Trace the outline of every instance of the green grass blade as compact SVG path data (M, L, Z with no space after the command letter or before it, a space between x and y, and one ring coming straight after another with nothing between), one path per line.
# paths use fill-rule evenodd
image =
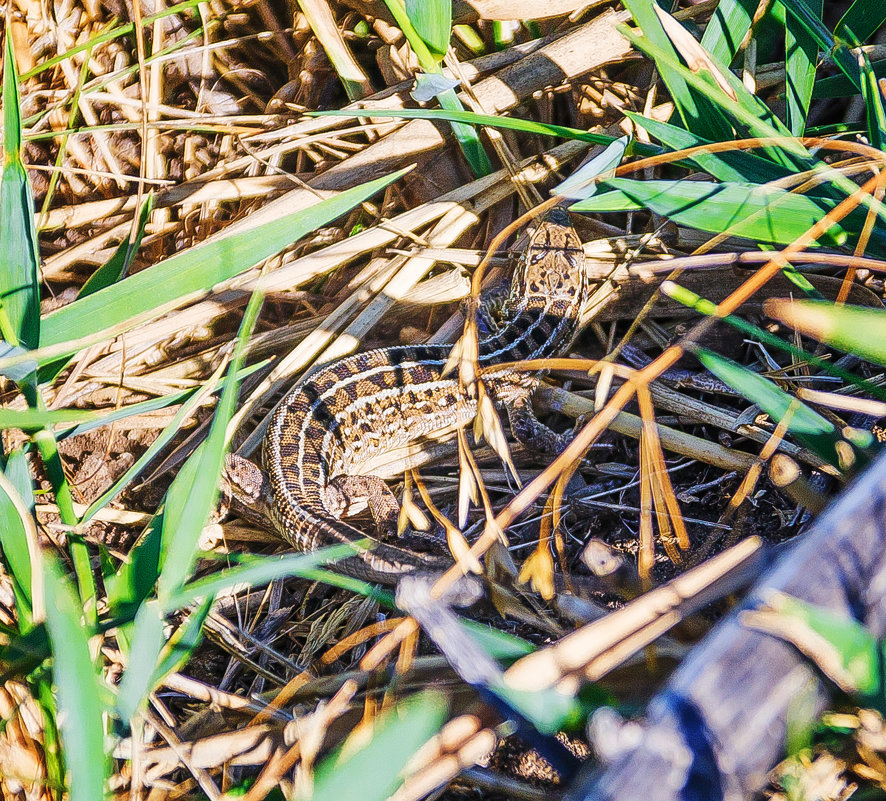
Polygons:
M44 468L52 486L56 504L63 524L72 528L76 527L79 521L74 509L70 485L66 477L54 433L47 428L34 433L32 439L40 455ZM82 537L74 533L67 533L67 542L74 568L81 600L84 606L88 624L93 627L97 621L96 601L97 591L88 547Z
M314 34L322 46L339 79L342 83L348 98L352 102L372 93L372 87L338 28L330 6L324 2L317 3L304 0L297 5Z
M104 706L101 699L100 683L91 659L88 640L91 632L83 624L83 612L70 581L53 553L46 551L43 558L46 623L53 656L53 677L57 690L57 703L61 734L69 777L69 801L96 801L103 798L108 765L104 751L102 718Z
M51 410L36 408L18 409L1 408L0 413L0 428L20 428L27 432L31 432L63 424L96 422L102 420L102 412L86 411L68 408Z
M754 153L740 150L730 152L712 153L703 153L693 156L691 161L720 181L727 182L765 183L794 174L794 170L788 170L768 159L759 156ZM626 110L625 114L637 125L645 130L669 149L674 151L711 144L710 140L705 139L676 126L654 120L633 112Z
M729 315L718 319L743 333L747 337L789 354L798 362L807 362L826 373L837 377L856 387L861 391L874 398L886 402L886 389L862 378L853 373L838 366L830 359L820 357L734 315ZM713 317L717 316L717 305L711 301L703 298L686 288L667 280L660 288L664 294L703 315Z
M150 214L153 209L153 195L149 194L139 211L136 235L132 241L127 237L120 244L111 258L87 279L78 294L78 298L85 297L116 282L128 274L132 261L140 246Z
M757 0L721 0L714 11L702 37L701 44L717 61L725 65L731 64L741 45L751 25L754 13L758 5Z
M814 83L818 56L818 47L814 39L798 22L795 16L789 15L786 20L785 41L786 103L786 124L791 133L798 137L803 135ZM810 0L809 10L820 19L822 15L822 0Z
M789 170L808 169L814 164L800 142L793 139L790 133L765 104L758 98L750 93L738 79L728 70L721 70L721 74L736 97L731 97L716 83L709 73L696 73L679 63L668 49L661 48L646 38L638 37L625 26L619 26L619 30L638 48L654 59L659 70L663 66L676 73L700 95L705 97L723 114L730 118L742 136L767 137L783 137L784 141L777 147L769 147L764 150L772 160ZM731 128L728 135L711 141L727 141L733 138Z
M176 477L167 493L163 518L163 544L161 573L158 579L158 596L162 602L181 587L190 573L196 555L198 539L218 496L218 482L224 457L226 428L234 411L239 387L236 377L244 358L247 342L259 314L263 297L257 290L251 297L243 318L225 384L207 438L189 459Z
M728 119L717 105L713 104L693 87L678 70L673 69L672 64L679 64L679 56L649 0L625 0L624 5L630 12L641 31L645 40L653 44L663 53L667 53L668 58L656 59L656 66L673 100L683 127L713 141L724 141L732 138L732 131ZM624 31L626 25L619 28Z
M439 731L447 714L447 705L443 696L438 692L427 691L399 703L379 718L371 741L358 751L345 756L348 751L347 746L321 762L315 771L312 801L341 801L345 799L359 799L363 801L385 801L401 783L400 774L410 757L427 741Z
M348 544L334 546L303 554L287 554L280 556L257 557L249 556L241 558L241 564L186 584L178 591L165 598L163 608L166 613L171 613L182 607L199 600L209 598L238 584L246 584L261 586L279 578L307 575L311 571L323 565L355 554L358 549Z
M580 199L588 197L596 193L599 187L599 183L604 176L609 177L613 176L616 169L622 161L626 150L630 143L631 137L625 136L618 139L583 165L565 180L551 190L551 194L574 199Z
M540 135L551 136L587 142L594 144L609 145L618 138L603 134L592 133L579 129L509 117L500 117L465 111L433 110L429 109L379 109L372 112L373 117L454 121L520 131ZM353 110L343 109L334 111L323 111L307 112L306 116L318 117L329 116L366 117L366 110ZM661 148L632 142L627 155L655 155L661 152Z
M617 190L615 191L600 191L591 197L570 206L570 210L579 212L592 211L599 213L641 210L645 207L642 203L634 199L624 192Z
M452 22L452 5L450 0L405 0L405 10L416 32L421 38L438 61L443 59L449 45Z
M162 516L155 516L136 544L130 551L128 560L122 563L115 574L106 576L105 581L109 608L112 616L125 619L130 616L129 622L117 624L117 636L122 652L128 655L132 641L132 633L131 616L136 613L139 605L149 597L154 591L160 571L162 532Z
M213 392L220 377L223 366L220 366L201 389L185 402L151 445L124 473L117 481L88 507L83 516L82 522L86 523L96 514L109 503L141 473L173 438L180 432L183 423L194 410Z
M767 302L766 313L788 325L803 334L841 350L882 366L886 366L886 311L847 305L837 305L824 301L809 301L773 300Z
M839 468L840 462L835 445L840 439L838 432L832 423L809 407L782 390L772 381L726 358L705 349L699 349L693 353L705 367L740 394L757 405L776 422L788 419L787 429L800 442L829 464Z
M100 45L131 34L135 31L134 23L127 23L91 37L84 42L80 42L58 55L41 61L30 70L22 74L21 80L26 81L46 70L51 69L81 53L94 49ZM203 0L185 0L184 2L168 6L155 14L142 17L141 21L143 29L148 29L158 21L166 17L174 15L180 15L187 10L198 7Z
M39 290L38 268L39 259L34 221L34 204L30 186L21 156L22 136L17 74L13 52L12 37L7 35L5 39L2 96L4 131L4 153L2 177L0 181L0 298L0 335L12 346L36 347L40 337Z
M601 692L600 702L589 706L585 704L575 695L569 696L553 688L534 690L519 690L509 687L503 682L489 684L488 689L504 701L521 716L530 722L537 731L547 735L553 735L564 729L580 729L582 723L588 719L593 710L607 701L611 703L615 698L609 697L604 699Z
M855 0L837 24L835 28L835 38L843 39L852 42L864 43L871 36L886 22L886 5L880 0Z
M841 74L826 77L816 81L812 95L814 99L824 99L853 96L859 92L859 84L854 83ZM876 79L886 77L886 58L872 62L871 67Z
M772 593L766 600L765 610L783 619L778 628L785 633L785 639L794 644L818 665L819 669L845 691L858 694L868 699L882 692L883 678L880 645L875 635L859 622L837 614L826 608L814 605L782 593Z
M210 427L208 436L179 472L166 494L166 504L163 512L162 565L157 583L157 594L162 602L180 588L190 574L197 551L198 539L218 496L218 482L224 458L226 428L233 414L240 385L237 376L246 353L246 346L262 305L263 293L255 291L246 306L224 387Z
M765 150L774 161L793 171L813 170L827 177L834 187L848 196L854 194L859 187L847 177L810 157L801 142L792 137L785 127L757 97L749 93L738 78L727 70L722 74L734 93L738 102L733 99L707 75L694 73L675 61L670 54L647 40L639 38L625 26L619 26L619 30L637 47L655 59L657 65L666 63L681 75L685 81L702 93L734 119L742 135L766 138L783 138L778 146L769 146ZM886 219L886 207L872 196L863 196L862 204L874 210L881 218Z
M385 0L386 5L412 48L422 69L429 74L440 74L441 53L433 52L415 26L408 10L400 0ZM451 126L459 145L475 176L480 177L491 173L491 165L476 130L469 126L453 122ZM451 111L463 112L464 108L454 91L450 89L439 94L438 99L442 107ZM432 24L436 26L441 24L444 13L442 9L433 13L440 19ZM419 4L430 7L445 0L433 0ZM452 17L445 33L446 47L449 40ZM423 25L425 22L425 11L419 10L418 15ZM445 37L441 32L432 34L441 40Z
M861 92L865 105L868 139L871 145L881 150L886 150L886 115L883 104L883 96L867 55L860 50L860 60Z
M110 411L104 410L101 417L87 420L69 428L63 426L56 431L59 440L65 440L130 417L189 402L196 395L203 397L203 392L209 382L207 381L201 385L130 404ZM237 379L242 382L248 376L267 367L271 360L265 359L242 369L238 372Z
M203 603L193 610L173 633L162 649L160 653L155 672L151 679L151 689L156 688L167 676L183 667L191 658L202 640L202 626L211 610L214 598L207 598Z
M166 312L177 302L185 300L194 293L203 291L242 272L307 234L340 216L402 176L406 169L348 190L308 208L269 222L248 231L243 231L198 245L58 310L44 318L40 346L47 347L90 336L118 326L130 320L142 319L153 310L159 315Z
M477 130L471 126L456 122L451 123L453 133L475 176L479 178L492 172L491 164L480 140ZM459 112L465 110L453 89L449 89L437 95L437 99L444 110Z
M14 631L5 627L0 628L4 635L0 642L0 682L4 683L12 679L20 680L22 676L28 675L42 664L51 654L47 631L45 624L39 623L22 635L16 635Z
M527 655L535 651L536 647L526 640L508 632L493 628L476 621L460 618L459 623L473 640L493 659L500 661L512 661Z
M0 483L0 551L2 551L4 568L10 574L16 599L16 607L19 618L19 628L26 632L32 625L33 600L32 595L32 566L26 526L28 521L33 521L34 501L31 480L25 455L21 448L10 452Z
M725 233L762 242L788 244L796 240L821 218L825 201L787 192L777 187L748 184L720 184L696 181L645 181L617 178L606 181L605 186L616 189L637 203L680 224L714 233ZM848 236L842 228L834 226L821 238L821 244L843 244ZM592 197L573 206L575 211L601 211L597 204L606 200L607 195Z
M428 47L424 40L415 28L411 19L403 3L399 0L384 0L385 4L393 17L397 25L403 33L416 56L421 67L427 72L434 72L438 65L438 60Z
M153 687L152 682L160 652L166 639L164 631L165 621L159 602L154 599L141 604L134 621L131 647L127 667L119 683L116 704L116 713L121 721L128 723L147 702L147 697Z
M853 54L842 39L836 39L827 28L820 18L804 0L780 0L782 5L797 21L817 44L819 48L832 58L835 64L848 79L852 82L855 87L859 87L859 74L857 62Z

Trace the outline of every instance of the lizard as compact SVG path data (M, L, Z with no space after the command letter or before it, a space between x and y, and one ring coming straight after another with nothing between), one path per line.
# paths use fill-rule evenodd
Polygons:
M452 564L452 557L391 543L400 507L384 480L428 462L434 443L453 438L457 429L471 423L477 412L476 394L464 389L456 375L443 375L452 345L427 344L383 348L357 353L321 367L298 382L278 404L262 444L262 467L234 454L228 456L223 484L235 510L277 533L297 549L306 552L328 545L366 540L368 535L342 518L354 498L365 498L380 536L370 549L336 564L334 569L369 581L391 585L406 573L440 572ZM516 263L508 294L501 305L499 325L479 342L479 366L485 369L482 380L497 408L506 411L513 436L537 450L559 453L569 439L545 427L532 413L531 398L541 375L495 365L558 355L566 350L576 335L591 286L581 241L566 210L558 205L539 219Z

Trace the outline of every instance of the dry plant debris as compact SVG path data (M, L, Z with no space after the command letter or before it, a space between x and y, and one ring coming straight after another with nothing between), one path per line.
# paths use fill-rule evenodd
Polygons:
M458 1L443 23L422 11L449 3L227 0L173 4L12 0L4 10L4 221L9 219L16 126L33 202L40 274L31 286L41 323L4 299L1 362L4 467L0 487L6 531L0 563L0 796L13 799L86 798L97 785L119 798L328 797L466 797L548 798L588 756L583 719L602 703L636 711L727 607L722 599L751 580L760 548L801 536L815 516L872 457L877 418L886 417L882 349L869 345L881 331L884 262L882 98L863 93L868 129L847 103L786 99L785 51L772 45L770 6L763 4L731 50L706 33L724 25L716 2L684 3L672 15L639 3ZM457 343L452 361L468 384L475 380L476 297L506 275L524 224L561 198L567 192L597 285L582 335L564 358L521 367L546 372L535 408L574 440L552 464L508 440L489 401L471 433L401 483L404 524L442 528L463 562L483 571L485 598L465 613L430 598L405 617L385 595L286 555L283 543L246 521L209 514L224 441L243 455L255 454L281 392L312 369L360 349L432 341ZM886 787L882 718L854 707L829 723L852 734L830 749L802 750L772 774L772 798L850 797L856 786ZM493 670L459 663L443 644L465 618ZM849 69L838 46L805 67L834 85ZM855 69L873 86L882 33L874 27ZM785 299L804 292L860 314L851 321ZM713 122L696 131L685 114L692 97ZM826 9L823 28L840 31L837 9ZM827 138L841 124L864 141ZM790 13L779 35L800 36Z

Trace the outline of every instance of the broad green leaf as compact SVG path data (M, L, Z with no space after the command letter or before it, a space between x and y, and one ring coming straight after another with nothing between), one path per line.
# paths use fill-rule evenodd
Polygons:
M4 132L4 152L2 176L0 183L0 300L0 336L13 346L36 347L40 336L39 281L38 275L39 259L34 221L34 204L30 186L21 156L21 124L17 74L11 36L5 36L2 97Z
M144 321L145 315L159 316L200 291L204 291L246 270L317 228L340 216L402 176L408 170L403 170L356 187L304 209L248 230L211 240L175 255L164 261L53 312L44 318L41 334L41 347L56 345L90 336L131 321ZM78 347L74 344L69 352L75 352Z
M773 299L767 302L765 309L768 315L783 322L803 334L871 362L886 366L886 310L846 305L838 305L825 301L798 301Z
M348 753L347 745L322 761L315 771L312 801L342 801L346 799L359 799L363 801L385 801L402 782L401 773L407 762L417 750L440 730L448 710L444 697L438 692L426 691L399 703L380 717L370 742L355 753Z
M618 190L635 202L679 224L714 233L725 233L762 242L790 244L821 219L827 200L814 200L802 195L787 192L777 187L749 184L654 180L646 181L618 178L607 180L603 186ZM575 211L603 211L602 204L613 200L606 193L575 204ZM820 240L821 244L843 244L848 236L840 226L832 226Z
M83 623L83 609L68 578L52 551L44 551L44 588L47 629L53 657L53 679L57 689L57 703L62 742L69 775L69 801L95 801L103 798L108 765L104 750L102 717L104 706L101 699L100 684L90 654L88 639L90 633Z
M789 130L796 136L802 136L805 131L807 114L814 84L817 63L818 49L816 42L798 22L797 18L789 15L786 21L785 41L786 101L786 123ZM809 10L820 19L822 15L822 0L809 0Z
M777 423L787 419L787 429L805 446L809 448L829 464L839 468L841 463L834 445L840 438L834 424L803 403L782 390L772 381L726 358L707 350L700 349L694 354L705 367L740 394L756 404Z
M452 22L452 7L451 0L406 0L405 4L406 12L416 31L431 51L438 59L442 59L448 49Z

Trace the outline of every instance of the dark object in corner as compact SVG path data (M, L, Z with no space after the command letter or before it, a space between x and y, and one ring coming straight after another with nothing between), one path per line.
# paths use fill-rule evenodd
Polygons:
M566 795L566 801L621 801L625 799L707 801L745 799L762 786L770 770L783 755L789 706L793 724L799 725L818 716L829 700L831 688L796 648L773 636L744 627L738 619L741 611L760 607L769 592L776 590L864 624L877 639L886 635L886 457L885 453L830 507L797 544L786 551L754 587L744 603L717 626L675 673L666 687L651 701L640 740L622 752L603 770L579 778Z

